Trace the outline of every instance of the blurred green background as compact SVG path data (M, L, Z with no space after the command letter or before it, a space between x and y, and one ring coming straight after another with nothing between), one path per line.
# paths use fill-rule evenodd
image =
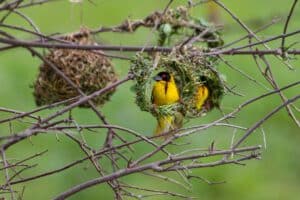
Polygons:
M196 180L190 181L193 185L191 194L201 199L219 199L226 200L237 199L252 200L279 199L298 200L300 196L300 152L299 148L300 136L299 129L283 109L269 120L262 126L266 134L267 148L263 149L262 160L254 160L248 161L246 166L234 165L223 166L207 169L194 170L192 174L201 176L211 181L226 181L225 184L212 185ZM158 0L147 1L133 0L120 1L114 0L93 0L94 5L85 0L83 4L72 4L65 0L20 10L32 19L43 34L72 32L77 30L83 25L93 29L102 26L111 26L119 24L127 18L134 19L142 18L154 11L162 9L168 1ZM21 111L29 111L36 108L33 97L31 87L37 75L41 61L22 48L18 48L0 53L0 107L10 108ZM28 177L42 172L60 167L83 156L78 146L63 135L59 135L59 142L53 134L48 135L42 134L13 146L7 152L7 158L11 160L24 158L38 152L48 149L47 153L42 157L34 159L32 163L38 163L37 167L25 171L21 177ZM282 33L285 18L291 6L292 0L250 0L239 1L224 0L225 5L229 8L254 30L265 24L269 23L275 16L283 18L280 22L268 29L258 34L263 38L277 35ZM129 90L132 83L127 83L119 87L109 103L105 104L101 109L106 115L109 122L136 130L148 136L152 134L156 121L149 113L141 112L134 103L134 93ZM87 162L57 174L15 186L14 189L19 190L25 185L24 199L50 199L69 188L73 186L98 176L93 167ZM251 98L267 92L264 88L250 81L239 73L220 63L218 70L225 75L228 83L245 96L241 97L229 94L225 96L222 105L224 112L229 112L241 103ZM179 143L191 142L188 146L176 147L169 149L174 151L179 148L207 148L213 140L218 148L229 147L234 129L221 127L210 129L180 141ZM280 97L273 95L251 105L247 107L229 122L243 126L249 127L281 103ZM107 44L122 45L143 45L150 37L153 44L155 40L147 29L140 28L135 34L115 34L109 33L99 34L94 37L99 41ZM300 61L296 58L290 61L296 71L290 71L279 61L272 56L268 56L275 78L279 85L283 86L298 80L300 76L299 69ZM144 175L132 175L120 179L126 182L135 185L174 191L185 194L190 193L179 187ZM238 68L253 77L264 85L270 87L260 74L251 56L226 56L225 58ZM221 21L224 25L223 36L226 44L243 36L247 33L221 9ZM106 184L93 187L75 195L69 199L113 199L113 193ZM98 119L91 110L75 109L72 113L76 121L80 124L86 123L91 124L99 123ZM96 132L83 132L88 144L99 149L105 137L106 130L100 130ZM23 130L30 125L20 121L15 121L10 124L0 124L0 135L8 135L11 126L13 134ZM185 126L210 122L220 117L221 113L216 109L202 118L189 121ZM300 26L300 7L298 3L288 31L298 30ZM129 65L128 61L113 60L116 69L121 77L126 75ZM193 16L208 19L208 6L204 4L192 9ZM247 141L244 145L252 145L263 144L263 137L259 128ZM26 21L13 14L4 23L30 28ZM133 159L151 150L150 146L136 145ZM5 29L16 37L26 39L34 39L30 35ZM300 88L298 86L284 92L289 98L299 94ZM186 5L187 1L175 0L171 7ZM287 44L300 41L297 35L288 39ZM102 159L101 164L109 169L110 161ZM156 196L148 199L177 199L174 197L162 197ZM270 47L279 47L280 41L270 43ZM11 116L0 111L0 119ZM53 109L40 115L45 116L57 110ZM168 175L182 181L175 173ZM1 173L1 183L4 183L4 173ZM243 131L237 131L237 138L241 135ZM124 138L131 138L124 133ZM300 101L294 104L300 106ZM293 48L300 48L297 44Z

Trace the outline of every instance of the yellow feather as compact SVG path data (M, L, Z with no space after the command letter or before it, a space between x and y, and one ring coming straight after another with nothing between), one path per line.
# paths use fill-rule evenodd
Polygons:
M205 102L209 95L209 91L207 87L203 85L201 86L199 86L198 90L195 96L195 103L196 109L200 110Z
M158 81L156 82L153 87L152 94L153 102L154 104L159 106L164 105L172 104L178 101L179 99L179 93L175 82L173 77L171 75L171 78L169 82L163 81L164 80Z
M152 94L153 104L157 105L158 106L166 105L176 103L179 99L179 94L178 89L174 80L173 76L171 75L170 81L163 81L165 80L156 81L153 87ZM162 116L157 118L157 125L155 133L155 135L158 135L165 132L178 127L178 125L175 125L175 117L173 116Z
M174 128L173 126L174 118L173 116L162 116L157 118L157 124L155 132L155 135L159 135L170 130Z

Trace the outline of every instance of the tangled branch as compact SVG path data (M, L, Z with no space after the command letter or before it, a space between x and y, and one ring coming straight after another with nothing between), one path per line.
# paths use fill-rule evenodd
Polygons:
M219 0L191 2L185 7L171 9L173 1L168 1L162 11L155 11L142 19L132 20L126 20L118 25L110 27L100 27L88 32L92 35L98 35L109 32L134 34L140 28L148 29L158 37L157 44L135 46L123 45L107 45L94 42L79 42L71 39L77 38L86 39L82 31L74 32L70 40L68 33L43 35L30 17L21 12L22 9L31 8L59 0L35 0L28 2L22 0L0 1L0 53L7 52L15 48L21 48L35 56L58 77L58 82L66 84L68 91L73 91L76 95L38 107L30 111L20 111L13 108L0 107L0 113L5 113L10 116L0 120L0 125L10 125L17 121L27 125L22 130L16 133L10 132L0 136L2 172L5 179L0 185L0 192L10 194L10 199L22 199L23 191L18 191L16 186L57 174L83 163L89 163L97 171L97 176L72 187L53 198L57 200L65 199L95 185L108 184L114 194L115 199L121 199L125 196L140 199L147 196L144 192L149 192L149 196L159 195L174 196L185 199L189 196L175 192L156 189L146 188L125 183L121 178L134 174L141 174L165 181L169 184L175 184L190 191L190 178L197 178L211 185L212 182L192 174L194 169L213 167L224 165L244 165L247 160L260 159L261 153L261 145L246 146L247 139L271 117L277 114L281 109L285 109L293 122L300 128L300 123L295 113L300 110L293 104L300 99L299 93L289 98L282 92L299 87L300 81L290 83L282 87L274 78L273 67L268 60L268 56L274 56L290 70L294 70L289 61L300 54L300 50L286 46L286 38L299 36L300 30L288 32L288 27L292 20L292 16L296 9L297 0L294 1L287 15L282 34L263 39L258 36L258 32L273 25L275 21L253 32L246 24ZM69 77L55 61L40 53L38 49L43 49L54 52L56 50L70 50L94 55L98 58L111 58L132 61L135 57L128 57L128 52L145 53L154 58L153 66L160 62L155 60L160 55L168 55L174 52L187 53L192 57L190 62L203 57L215 61L222 62L256 84L263 86L266 92L235 107L231 112L225 113L220 117L206 124L202 124L169 131L157 136L148 136L144 133L126 127L111 123L107 118L107 114L97 107L95 98L100 97L122 85L137 78L139 73L128 72L124 77L95 90L87 92L80 84ZM63 135L76 144L83 156L54 169L45 169L40 173L29 176L23 176L24 172L35 168L37 164L31 164L32 160L47 156L47 150L31 155L19 160L10 160L7 156L7 151L17 146L21 141L30 140L32 136L49 135ZM208 25L190 16L189 9L207 2L214 3L224 10L247 34L241 38L224 45L219 32L221 26ZM216 126L229 127L234 131L238 129L244 133L237 141L233 136L231 146L224 149L216 146L213 142L206 147L193 149L184 143L184 148L171 149L172 145L180 145L176 143L194 135L200 136ZM238 116L245 107L272 95L281 97L281 103L250 127L246 127L236 124L230 123L230 119ZM243 55L252 57L262 78L271 86L271 90L223 58L224 56ZM71 110L84 105L94 112L99 119L99 123L91 124L79 124L71 114ZM105 141L101 147L95 148L84 139L84 135L89 131L98 133L99 129L106 130ZM21 25L10 24L5 21L14 13L31 26L30 30ZM134 149L136 145L150 146L151 151L143 150L142 154L137 154ZM239 94L222 79L220 79L228 94ZM10 32L13 31L29 34L33 39L20 38ZM269 44L274 41L281 41L280 47L270 48ZM247 39L249 40L247 44L239 46L236 44ZM219 76L218 71L210 66L205 66ZM105 159L109 160L110 166L106 166L101 163ZM133 193L132 189L141 192L140 196ZM177 178L171 178L167 173L171 173ZM117 54L108 54L107 51L113 51Z

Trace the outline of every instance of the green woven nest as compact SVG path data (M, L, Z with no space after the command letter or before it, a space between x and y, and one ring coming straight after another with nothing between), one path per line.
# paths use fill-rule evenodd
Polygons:
M116 81L117 81L117 76L113 66L110 60L99 52L94 52L82 50L58 49L51 49L49 53L44 57L49 61L55 65L60 70L87 95L99 90ZM69 84L48 65L44 62L40 67L38 76L34 85L34 93L35 101L38 106L50 104L75 97L79 95L78 91ZM85 31L80 34L67 36L65 40L79 44L86 45L94 44L94 41L90 37L89 32ZM107 101L114 92L114 90L110 90L110 91L93 99L94 105L102 105ZM86 103L79 106L81 107L89 107L89 104Z
M190 53L177 51L170 54L160 54L156 67L154 65L155 61L151 56L143 54L137 54L131 65L131 71L135 76L135 82L134 89L136 93L136 103L142 111L146 111L151 113L155 116L160 115L172 115L178 112L182 113L186 117L191 118L200 116L204 113L209 111L215 107L219 107L224 91L224 87L221 79L217 71L212 65L215 64L215 60L208 57L198 56L194 56ZM179 88L182 101L174 104L159 106L153 106L151 100L151 94L153 82L152 79L159 71L167 71L173 75ZM198 87L203 84L208 87L210 94L206 102L209 106L204 109L196 109L195 106L194 97Z

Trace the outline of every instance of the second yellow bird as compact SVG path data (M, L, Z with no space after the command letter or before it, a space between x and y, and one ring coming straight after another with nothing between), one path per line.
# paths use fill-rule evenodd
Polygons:
M194 98L195 102L195 106L197 110L201 110L204 105L206 101L209 96L209 92L208 88L204 85L200 85L202 86L199 86L196 93Z

